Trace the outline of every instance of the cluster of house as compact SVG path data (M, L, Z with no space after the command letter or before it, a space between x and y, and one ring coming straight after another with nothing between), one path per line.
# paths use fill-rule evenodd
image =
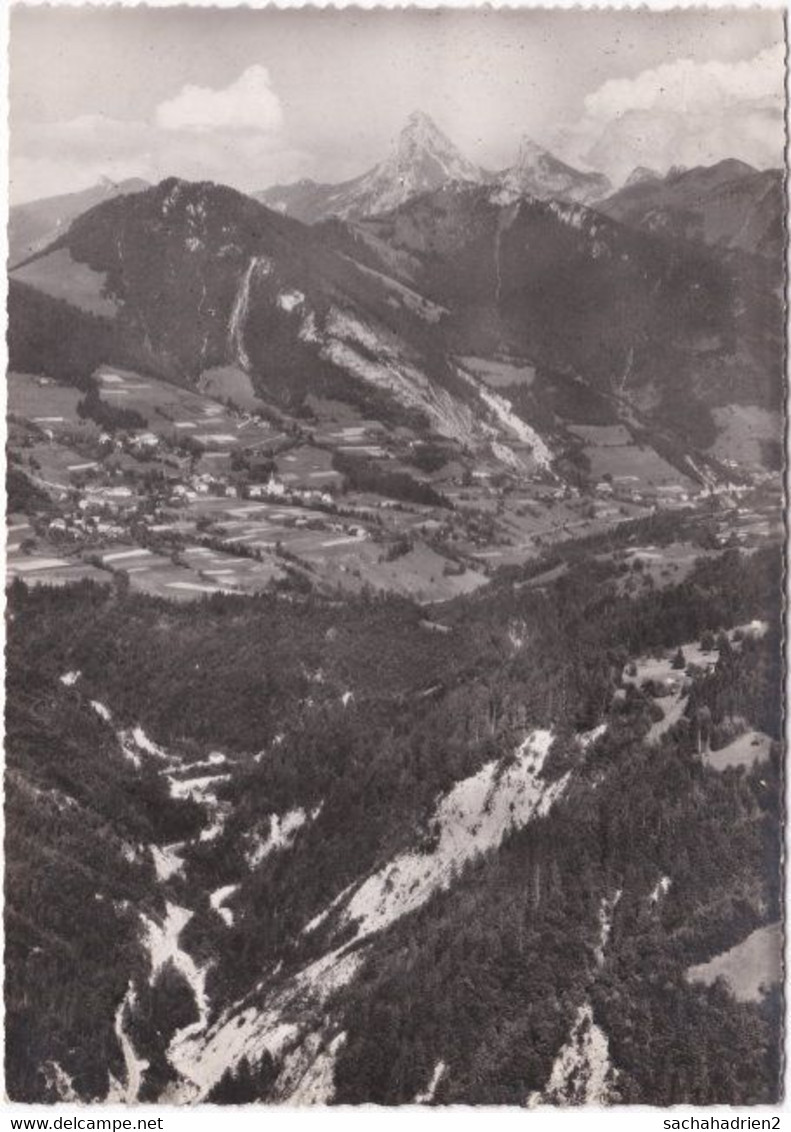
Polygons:
M48 526L48 533L60 539L68 538L77 539L93 536L116 537L125 533L126 524L139 506L140 498L124 485L102 487L94 486L86 487L76 500L73 507L66 509L62 515L52 520Z
M319 489L300 489L287 486L273 474L266 483L250 485L247 489L247 497L254 499L269 499L299 505L313 505L332 506L335 502L332 495Z

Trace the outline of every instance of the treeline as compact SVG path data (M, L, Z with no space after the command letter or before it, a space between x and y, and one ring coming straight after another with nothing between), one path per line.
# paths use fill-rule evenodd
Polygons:
M626 713L615 719L566 796L547 816L510 837L499 853L471 864L449 892L441 894L378 941L358 979L336 995L329 1012L347 1035L335 1070L336 1103L408 1103L425 1090L439 1061L447 1066L435 1096L438 1103L524 1104L530 1093L543 1089L578 1008L587 1002L608 1040L616 1100L646 1105L776 1103L779 1095L783 1016L778 992L752 1002L737 1001L720 982L710 987L688 983L687 968L735 945L758 926L781 916L781 770L778 746L770 762L752 770L712 771L696 758L691 732L683 728L652 749L639 748L639 720ZM618 895L610 935L600 961L602 903ZM730 675L735 696L752 680L746 663ZM657 899L654 894L660 877L670 878L670 889Z
M17 371L44 374L84 389L88 389L91 375L99 364L113 360L118 354L114 326L109 320L78 309L66 302L48 296L12 278L9 282L8 305L8 344L9 368Z
M381 495L386 497L429 506L446 507L450 506L449 502L429 484L416 480L406 472L389 469L363 456L358 456L335 450L332 459L333 469L341 473L345 478L348 489Z
M84 396L80 400L77 405L77 414L82 419L91 419L106 431L145 429L148 423L145 417L136 410L116 406L102 400L99 390L95 382L91 381Z
M44 513L48 514L54 510L53 505L47 493L31 481L24 471L16 467L9 461L6 470L6 503L7 513L21 512L27 514Z
M709 991L685 987L683 970L757 924L777 903L770 874L776 857L777 814L752 775L710 772L697 759L693 728L683 720L658 751L640 753L652 716L651 698L635 690L617 710L612 704L628 658L778 611L781 561L776 550L743 557L736 551L700 562L681 585L622 601L610 565L571 562L566 574L541 592L503 583L445 605L435 616L448 632L428 631L425 610L400 598L243 597L222 595L184 606L84 583L66 590L10 588L9 701L36 708L67 669L81 669L80 694L109 704L119 727L139 723L154 739L190 755L218 749L248 757L248 767L219 789L231 812L220 838L195 845L188 854L189 885L200 891L236 883L234 925L226 927L205 899L184 934L181 944L212 964L209 989L219 1002L244 993L280 959L289 972L326 949L330 924L305 937L300 929L349 884L415 842L441 794L489 760L510 755L528 727L551 726L561 739L549 776L580 768L569 803L513 839L507 851L472 867L466 880L384 939L385 953L341 1003L350 1040L338 1066L338 1098L394 1101L424 1090L437 1059L452 1066L438 1099L505 1101L543 1083L584 991L596 992L595 1010L613 1013L592 959L601 896L623 887L612 943L635 1000L619 1006L634 1028L643 982L669 963L667 1013L650 1023L669 1049L676 1036L676 995L695 995L694 1043L711 1022L706 1064L736 1016ZM728 684L723 663L711 711L771 709L772 692L762 693L776 639L767 637L765 662L747 652ZM80 763L85 742L64 758L61 736L75 727L61 691L41 726L48 737L28 749L59 752L58 771L80 802L80 779L95 783L97 768ZM608 1013L608 1032L628 1077L621 1086L646 1099L682 1088L672 1076L652 1079L649 1056ZM734 1053L748 1069L736 1078L742 1099L769 1095L772 1029L751 1011L750 1025L760 1038L734 1042ZM270 831L270 817L298 808L311 815L285 853L273 853L251 871L244 854ZM662 875L673 876L671 895L646 929L650 965L617 926L634 901L641 932L647 894ZM148 812L161 814L151 839L183 840L190 813L179 816L157 795ZM116 784L100 805L127 807L141 787L112 767L107 772ZM609 719L609 734L583 762L574 733ZM695 1093L707 1104L731 1066L729 1052ZM245 1075L224 1084L229 1096L246 1095L252 1086ZM513 621L520 622L521 648L511 640Z

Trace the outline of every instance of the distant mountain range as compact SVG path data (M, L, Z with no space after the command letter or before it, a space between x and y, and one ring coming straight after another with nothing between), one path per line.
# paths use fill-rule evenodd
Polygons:
M604 174L573 168L525 135L513 165L499 172L487 171L468 160L427 114L419 111L411 114L385 159L361 176L339 184L324 184L308 179L251 193L252 197L274 211L309 224L332 218L354 221L389 212L418 196L460 183L489 186L499 193L498 201L505 206L520 196L585 204L625 224L660 234L766 256L775 256L783 244L783 202L782 175L779 170L759 171L741 161L727 160L710 167L674 167L665 175L645 166L636 167L616 192ZM75 218L102 201L139 192L151 186L139 178L117 183L104 178L90 189L27 203L9 210L9 263L14 267L56 240Z
M388 211L425 192L431 192L457 181L496 185L507 193L528 194L541 199L552 197L589 203L605 196L612 189L609 181L602 174L582 172L565 164L528 138L523 138L515 165L499 173L488 172L469 162L427 114L416 112L410 116L385 160L358 178L336 185L303 180L290 185L279 185L253 194L262 204L310 224L332 216L344 219L355 219Z
M661 179L661 174L655 170L644 166L637 166L631 172L624 183L623 188L627 188L640 183L651 180L657 180Z
M773 257L782 256L784 211L783 178L781 170L758 171L742 161L726 160L712 166L670 172L664 179L644 170L637 180L633 174L623 189L598 204L598 209L611 217L641 229L678 238L698 240L710 245Z
M478 183L488 179L483 170L466 159L428 115L418 111L410 115L386 159L361 176L338 185L324 184L304 180L292 185L277 186L252 194L256 199L275 210L309 223L332 216L348 219L384 212L396 207L415 195L434 190L454 181L470 181Z
M9 264L13 266L50 244L65 231L74 219L97 204L115 197L137 192L150 187L148 182L135 178L116 183L103 177L96 185L81 191L45 198L16 206L11 209L8 229L9 239Z

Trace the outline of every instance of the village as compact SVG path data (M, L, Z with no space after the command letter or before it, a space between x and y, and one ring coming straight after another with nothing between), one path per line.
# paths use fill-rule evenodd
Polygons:
M331 406L311 421L238 404L132 373L101 366L88 392L30 374L9 374L9 464L11 479L7 553L7 578L56 585L84 579L128 585L134 590L182 601L219 593L251 593L267 589L389 590L426 602L443 601L481 586L497 567L520 565L566 539L591 535L660 510L707 515L710 548L754 545L779 536L779 495L770 478L757 472L741 483L700 487L649 451L636 447L622 426L577 428L592 473L589 486L578 486L549 475L518 475L496 460L425 442L409 428L389 429Z

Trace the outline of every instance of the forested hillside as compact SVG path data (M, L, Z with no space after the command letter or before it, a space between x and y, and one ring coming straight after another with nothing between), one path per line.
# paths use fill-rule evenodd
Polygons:
M571 1041L583 1083L595 1079L591 1049L608 1050L600 1089L611 1102L770 1101L779 1089L779 1000L774 992L740 1002L724 983L691 983L686 972L779 917L779 559L774 551L702 559L683 583L619 596L619 574L586 554L567 550L564 574L549 586L530 586L531 571L511 572L479 594L427 611L398 598L216 597L188 607L88 584L61 591L15 583L10 592L7 810L8 1016L16 1038L8 1064L9 1089L16 1099L55 1099L59 1069L83 1098L106 1096L130 1075L130 1051L151 1063L141 1076L140 1097L282 1099L313 1066L328 1062L334 1100L393 1104L427 1092L438 1102L514 1103L559 1098L555 1060ZM703 636L709 660L686 664L683 710L656 735L668 701L627 675L636 660L683 647L697 657ZM749 727L768 736L769 761L719 771L708 761ZM297 1035L283 1048L260 1028L269 1017L289 1018ZM290 987L320 988L327 969L323 1023ZM170 962L150 947L179 913ZM220 1014L235 1019L242 1042L228 1047ZM470 814L448 842L448 806ZM204 1060L214 1041L227 1052L210 1072ZM396 875L417 868L411 895ZM488 781L488 809L470 791ZM66 962L85 972L81 980L63 976Z
M6 1090L11 1103L148 1106L704 1106L780 1104L784 1085L785 514L784 133L787 26L778 10L564 12L267 10L15 4L10 23L12 158L8 293L4 883ZM85 43L102 63L85 82Z

